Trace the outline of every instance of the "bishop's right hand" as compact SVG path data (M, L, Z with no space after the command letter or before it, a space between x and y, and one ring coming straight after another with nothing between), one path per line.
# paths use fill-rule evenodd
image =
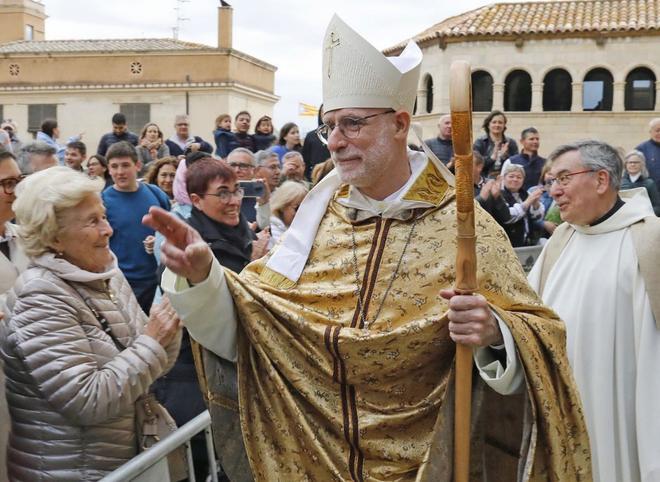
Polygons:
M198 232L176 216L158 207L151 207L148 214L144 216L142 222L146 225L161 233L165 238L165 242L161 245L161 262L175 274L187 278L190 283L197 284L207 279L210 271L213 255L207 243L203 240Z

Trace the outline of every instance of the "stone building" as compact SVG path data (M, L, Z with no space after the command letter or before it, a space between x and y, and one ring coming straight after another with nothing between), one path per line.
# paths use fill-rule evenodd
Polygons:
M556 0L552 1L492 4L445 20L422 32L414 38L424 53L415 114L415 120L421 123L426 138L437 134L437 118L449 110L448 74L451 61L469 60L473 71L472 77L474 137L482 135L481 123L489 110L504 110L508 118L507 134L517 140L523 127L536 126L541 132L541 153L546 155L558 144L578 139L597 138L628 150L648 137L648 121L659 115L660 67L660 0ZM385 50L387 54L399 53L405 42Z
M274 93L274 78L276 67L232 48L232 8L222 0L218 8L218 47L170 39L48 40L44 40L46 15L43 3L31 0L0 0L0 118L11 118L18 123L20 137L28 140L44 118L55 117L60 125L62 143L70 135L85 132L84 139L92 153L96 148L99 138L111 129L110 116L119 111L126 113L130 129L138 133L147 121L158 122L166 137L173 133L175 114L188 113L191 117L191 132L211 141L215 118L222 113L235 114L244 108L256 116L270 114L278 98Z

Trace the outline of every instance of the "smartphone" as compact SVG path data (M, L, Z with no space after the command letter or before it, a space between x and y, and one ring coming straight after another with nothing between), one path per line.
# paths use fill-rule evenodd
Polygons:
M265 192L265 184L261 181L239 181L239 186L243 189L244 193L244 197L254 198L258 198L263 196Z

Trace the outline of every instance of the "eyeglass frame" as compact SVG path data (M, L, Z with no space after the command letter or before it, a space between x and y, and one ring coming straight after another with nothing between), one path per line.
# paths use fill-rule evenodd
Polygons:
M10 177L0 180L0 185L2 188L5 195L10 195L14 193L15 193L16 186L21 182L28 176L25 175L21 175L17 177ZM13 187L9 193L7 190L7 186L5 185L6 181L16 181Z
M253 164L240 163L232 162L228 163L228 164L232 169L245 170L251 169L255 169L257 167Z
M598 170L591 168L593 169L588 169L580 171L574 172L565 173L558 176L554 178L544 182L545 186L549 189L555 184L559 185L561 187L565 187L569 185L572 177L573 176L585 173L592 173Z
M236 197L241 200L244 196L244 190L241 186L233 191L227 189L223 189L216 193L206 193L202 196L208 196L206 195L217 197L220 202L224 204L228 203L232 198Z
M342 136L349 139L353 139L358 138L362 127L363 127L369 123L364 122L368 119L382 115L394 113L397 111L393 109L388 109L388 110L381 112L361 117L344 116L340 121L340 122L331 128L328 124L324 123L317 128L316 131L317 136L324 145L327 145L329 136L331 135L335 128L338 128ZM353 121L355 126L356 126L355 135L346 135L346 126L340 125L347 120ZM324 137L322 130L328 130L327 137Z

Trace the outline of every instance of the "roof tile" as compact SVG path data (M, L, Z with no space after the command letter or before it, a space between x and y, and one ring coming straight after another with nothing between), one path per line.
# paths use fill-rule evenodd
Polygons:
M203 50L215 49L206 45L171 39L87 39L85 40L56 40L34 41L17 41L0 44L0 53L10 54L31 53L66 53L89 52L137 52Z

